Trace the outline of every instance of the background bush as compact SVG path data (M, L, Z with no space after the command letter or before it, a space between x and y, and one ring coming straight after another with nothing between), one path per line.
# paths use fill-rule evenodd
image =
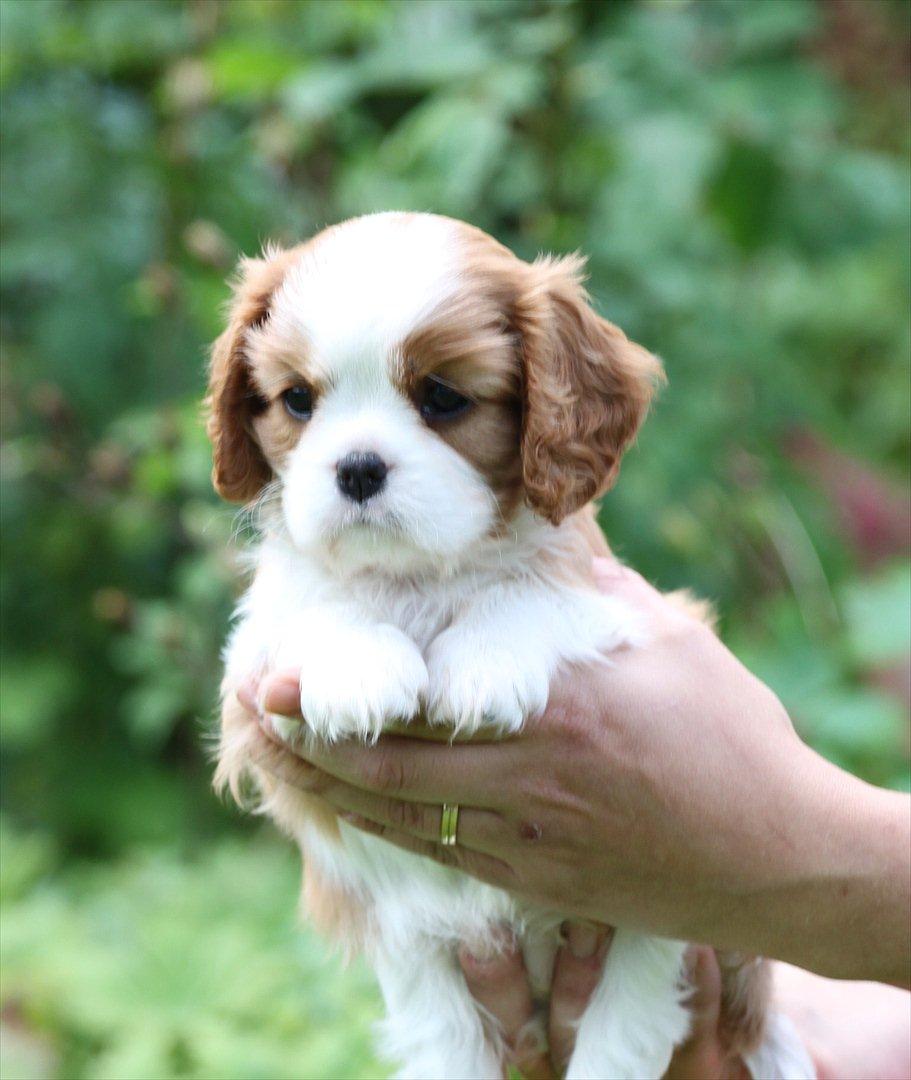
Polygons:
M315 939L294 930L295 856L269 834L220 805L209 792L204 736L215 702L219 649L239 577L232 553L236 517L210 494L208 450L199 420L206 343L216 335L232 263L268 238L293 241L345 216L388 207L432 210L472 220L528 258L542 250L588 252L592 291L602 311L666 360L670 382L601 517L616 549L665 588L688 583L719 601L726 640L780 693L802 731L824 754L875 782L907 787L909 686L908 331L909 240L908 6L889 0L738 0L584 3L537 0L233 0L6 0L1 4L3 353L2 954L3 1073L8 1078L378 1076L366 1033L378 1003L362 970L346 973Z

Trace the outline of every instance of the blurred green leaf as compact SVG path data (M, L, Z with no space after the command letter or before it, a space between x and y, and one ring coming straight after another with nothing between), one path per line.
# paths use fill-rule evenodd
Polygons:
M0 905L24 898L40 879L53 869L56 861L53 842L47 834L35 832L26 833L16 830L5 816L0 816L0 847L2 854L0 861Z
M68 710L75 696L79 676L64 660L48 657L7 654L2 659L2 679L0 683L0 742L7 751L20 747L41 745L52 733L58 715Z
M708 189L708 205L722 221L727 232L742 249L753 250L761 246L771 229L782 186L781 169L774 157L764 146L736 139L727 146L722 162Z
M717 601L728 643L780 696L804 736L831 759L875 783L908 788L907 666L911 641L907 549L911 244L906 18L900 4L851 4L848 30L816 0L592 3L578 0L4 0L0 5L0 200L2 623L2 1074L72 1077L378 1075L365 1038L376 995L289 927L298 873L292 859L211 796L206 752L231 608L245 578L239 550L254 533L251 517L215 500L202 411L208 344L220 331L232 264L269 241L291 244L352 213L394 208L452 213L486 229L523 256L578 250L589 256L589 287L599 311L664 359L670 379L599 513L614 549L662 587L689 586ZM794 450L801 438L819 450L811 463Z
M911 650L911 565L903 563L885 569L872 578L859 579L846 583L842 596L842 605L846 625L848 645L856 662L869 666L881 665L906 658Z
M907 726L904 710L898 701L874 692L841 690L837 693L822 693L811 697L804 702L798 718L805 736L816 743L820 751L837 754L841 762L846 764L858 757L875 757L886 751L899 752Z
M287 80L300 70L301 62L299 55L276 42L259 42L242 39L220 41L206 56L206 64L216 96L227 100L255 102L269 97Z
M362 1077L384 1075L369 1049L371 1023L379 1014L378 997L364 968L345 969L321 942L295 925L294 909L299 880L296 856L284 845L261 837L257 844L220 843L201 860L184 861L167 854L144 854L117 866L79 870L36 886L32 892L4 899L0 996L5 1010L14 1002L35 1032L56 1031L62 1076L126 1080L150 1077L238 1078ZM14 860L29 858L21 844L8 852ZM40 947L49 936L54 949Z

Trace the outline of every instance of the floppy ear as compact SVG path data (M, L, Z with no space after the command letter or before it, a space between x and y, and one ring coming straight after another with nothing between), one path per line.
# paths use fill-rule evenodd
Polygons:
M592 311L580 279L584 262L578 255L561 259L541 258L530 266L529 286L521 296L516 312L522 350L524 402L521 454L527 503L554 525L608 489L616 478L622 453L634 438L663 373L660 360L627 339L621 330Z
M213 483L219 495L231 501L246 502L254 498L272 477L272 471L253 436L251 421L261 403L251 383L246 348L247 331L264 322L268 315L270 301L298 249L267 248L260 259L245 258L240 261L235 277L227 327L212 346L208 395L205 402L208 413L207 429L213 448Z

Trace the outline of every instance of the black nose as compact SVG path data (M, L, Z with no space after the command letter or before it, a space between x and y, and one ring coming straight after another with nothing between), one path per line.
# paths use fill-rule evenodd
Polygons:
M337 482L340 489L345 496L358 502L364 502L380 491L384 485L388 470L384 461L374 452L354 452L345 456L337 465Z

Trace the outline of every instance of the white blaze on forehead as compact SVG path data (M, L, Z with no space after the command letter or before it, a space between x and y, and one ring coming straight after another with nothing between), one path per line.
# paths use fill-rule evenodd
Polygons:
M274 305L275 318L288 323L307 340L310 361L332 381L344 372L360 369L384 370L391 349L452 293L457 284L458 264L457 234L454 222L433 215L386 213L355 219L329 231L289 271Z

